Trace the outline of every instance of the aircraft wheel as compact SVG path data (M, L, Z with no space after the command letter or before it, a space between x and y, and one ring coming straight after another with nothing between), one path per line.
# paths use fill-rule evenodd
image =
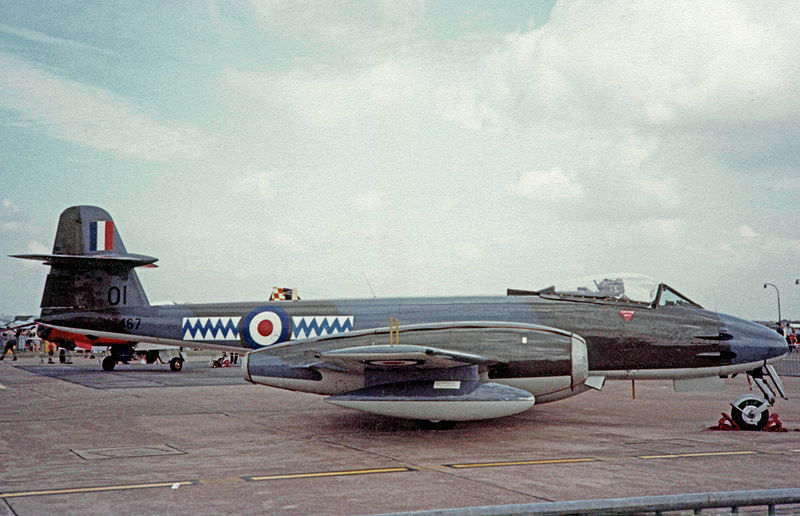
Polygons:
M741 401L732 409L731 417L741 430L759 431L766 427L769 419L769 411L765 410L759 414L756 410L763 402L760 398L754 397L749 397Z
M102 367L104 371L113 371L115 367L116 363L116 359L112 356L108 356L103 359L102 363Z
M456 423L455 421L449 421L439 420L435 421L427 420L417 420L416 422L419 427L424 430L449 430L454 428Z
M170 360L170 369L175 372L181 371L183 366L183 359L179 357L175 357Z

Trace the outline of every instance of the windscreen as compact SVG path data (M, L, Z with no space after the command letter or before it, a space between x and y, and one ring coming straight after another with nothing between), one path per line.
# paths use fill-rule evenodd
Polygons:
M539 293L576 297L594 298L627 302L646 303L653 303L658 293L658 283L647 276L625 273L607 274L581 278L569 281L557 283L552 287L540 291Z

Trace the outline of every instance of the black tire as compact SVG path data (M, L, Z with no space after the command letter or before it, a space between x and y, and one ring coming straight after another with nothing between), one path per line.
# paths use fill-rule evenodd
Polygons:
M426 430L450 430L454 428L456 423L455 421L445 421L417 420L416 423L421 429Z
M113 371L117 362L115 358L111 356L107 356L103 359L102 363L102 367L104 371Z
M749 398L742 401L732 410L731 417L741 430L754 431L759 431L765 428L769 419L769 410L764 410L760 415L748 413L747 407L758 407L763 402L755 398Z
M175 357L170 360L170 369L175 372L178 372L182 370L183 364L183 359L179 357Z

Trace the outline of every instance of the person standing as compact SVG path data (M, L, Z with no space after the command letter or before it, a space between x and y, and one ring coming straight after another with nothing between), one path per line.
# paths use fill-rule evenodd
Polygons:
M20 330L16 329L13 335L7 337L6 341L3 347L3 352L1 357L0 355L0 361L5 359L6 354L10 353L12 357L12 361L16 361L17 357L14 351L15 346L17 342L20 337Z

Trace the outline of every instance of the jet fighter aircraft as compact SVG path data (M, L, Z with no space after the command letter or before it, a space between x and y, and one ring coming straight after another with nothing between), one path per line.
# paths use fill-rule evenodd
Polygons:
M52 254L14 256L41 261L50 266L38 320L42 333L53 332L111 344L112 354L102 362L108 371L139 343L250 351L243 360L244 378L252 383L325 395L329 403L378 414L417 420L434 427L450 427L454 422L502 417L528 410L535 404L560 400L593 389L600 390L606 379L674 379L676 390L707 386L738 373L748 373L765 396L745 395L733 401L733 418L741 428L762 429L777 393L785 397L781 382L770 363L788 351L781 336L760 325L707 310L669 286L641 276L616 274L537 290L509 290L505 296L195 304L151 306L134 269L153 264L157 258L128 253L109 213L95 206L75 206L62 212Z

